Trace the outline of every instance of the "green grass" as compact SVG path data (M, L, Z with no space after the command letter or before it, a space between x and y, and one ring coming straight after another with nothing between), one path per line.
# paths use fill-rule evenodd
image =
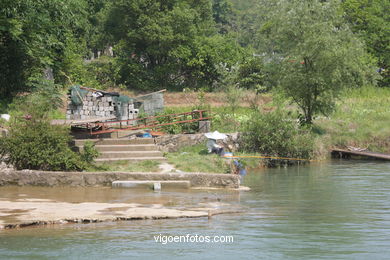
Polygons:
M252 110L248 107L238 107L233 115L232 111L227 107L211 107L210 109L212 118L213 116L211 127L213 131L218 130L219 132L223 132L227 133L232 132L238 132L240 129L243 122L248 119L250 114ZM165 108L165 113L178 113L189 112L193 110L193 107L187 106L189 107L169 107Z
M158 167L160 163L156 161L149 160L145 160L146 161L135 162L131 163L133 162L122 161L118 162L106 163L93 165L86 171L116 171L135 172L157 172L161 169Z
M230 168L226 160L215 154L208 154L205 144L199 144L197 145L184 147L177 152L173 153L168 153L166 156L169 163L174 165L176 169L187 172L194 172L217 173L230 173Z
M315 130L319 135L319 139L322 144L342 147L347 145L356 147L367 148L372 151L385 152L390 152L390 88L384 88L366 87L359 89L350 89L344 92L336 107L336 111L328 118L320 118L315 121Z

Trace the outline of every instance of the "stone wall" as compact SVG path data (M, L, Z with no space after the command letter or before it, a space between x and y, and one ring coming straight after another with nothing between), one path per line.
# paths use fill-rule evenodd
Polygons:
M7 185L19 185L48 186L111 186L113 181L124 180L131 180L162 181L167 180L190 181L192 187L204 187L227 188L239 188L240 184L239 176L231 174L219 174L197 173L140 173L118 172L59 172L39 171L23 170L21 171L12 170L8 171L0 171L0 186Z
M200 143L204 143L205 145L207 138L203 135L205 134L178 134L176 135L166 135L160 136L155 138L155 142L158 147L160 151L167 152L176 152L182 147L195 145Z
M158 147L160 151L167 152L177 152L181 148L186 146L190 146L202 143L206 145L207 139L202 132L201 134L187 134L169 135L165 135L155 138L155 142ZM239 149L239 143L240 133L230 133L225 135L229 136L225 140L221 141L226 150L234 152Z

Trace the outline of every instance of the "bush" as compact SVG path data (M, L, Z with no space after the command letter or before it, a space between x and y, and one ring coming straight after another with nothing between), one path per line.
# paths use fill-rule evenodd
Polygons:
M92 163L96 157L97 158L99 156L99 152L96 150L95 145L92 141L86 141L84 144L83 151L81 154L81 158L87 163Z
M242 137L243 149L246 152L254 152L263 154L269 156L295 158L301 158L308 159L312 157L313 151L313 145L314 141L310 131L304 128L300 128L298 123L289 119L285 113L278 109L278 110L264 114L258 113L253 113L250 120L245 125Z
M197 122L185 123L181 123L169 125L162 126L160 127L161 131L162 131L168 134L172 134L191 133L196 133L198 129L199 122L195 121ZM157 120L160 124L169 123L175 122L183 120L190 120L192 117L189 115L185 116L183 116L179 118L173 118L176 116L170 117L163 117L157 118ZM163 112L157 115L161 116L178 113L173 110L168 109ZM204 114L204 116L208 116L206 115Z
M64 170L66 171L83 170L87 165L81 156L71 150L69 146L70 138L68 130L63 127L50 125L48 121L42 120L35 120L20 120L16 121L11 124L10 131L8 136L0 139L0 156L6 163L11 164L18 169L51 170L55 171Z

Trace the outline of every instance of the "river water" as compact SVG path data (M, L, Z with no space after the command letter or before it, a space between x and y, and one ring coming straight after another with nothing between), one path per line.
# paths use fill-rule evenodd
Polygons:
M243 213L214 216L210 219L204 218L132 221L128 222L88 224L73 224L0 231L0 259L215 259L390 259L390 163L361 161L335 161L326 163L277 169L268 169L251 172L245 177L244 184L252 188L250 192L202 191L183 192L177 191L164 191L158 194L151 192L137 192L94 189L73 190L79 199L95 201L142 201L146 203L156 201L168 205L198 204L204 201L214 201L226 202L243 210ZM164 244L155 242L154 237L160 235L173 235L233 236L234 243L170 243ZM35 192L35 197L54 197L67 192L51 189L46 195L39 187ZM0 189L0 194L13 192L24 193L33 192L22 187L17 190Z

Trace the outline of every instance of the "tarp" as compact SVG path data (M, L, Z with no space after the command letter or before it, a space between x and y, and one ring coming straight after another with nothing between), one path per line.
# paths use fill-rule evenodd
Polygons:
M71 95L71 100L73 105L78 106L83 104L83 103L82 99L87 95L88 91L80 88L80 86L75 85L77 86L72 86L70 91Z
M226 138L228 137L224 134L217 132L219 131L215 131L213 132L205 133L205 135L208 139L221 140Z

